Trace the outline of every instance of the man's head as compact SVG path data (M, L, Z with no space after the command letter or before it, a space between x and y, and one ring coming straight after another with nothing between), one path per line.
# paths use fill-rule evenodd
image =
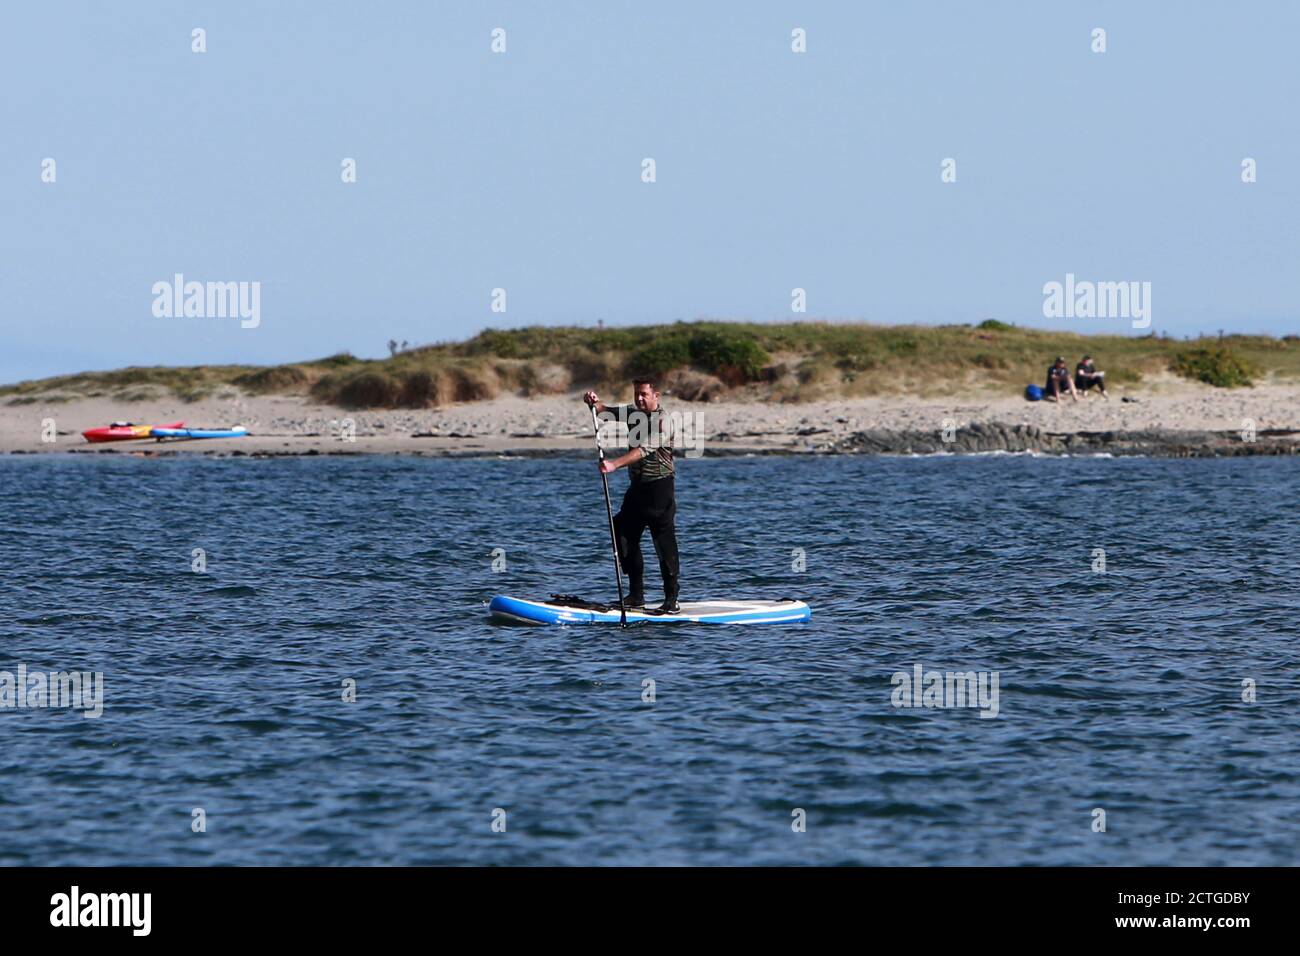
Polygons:
M636 407L641 411L647 413L657 411L659 407L660 392L656 381L650 378L639 378L634 380L634 399Z
M1055 360L1054 365L1060 367L1065 366L1066 362L1065 358L1062 356L1058 356Z
M1082 359L1082 363L1086 365L1092 363L1092 357L1089 355L1084 355Z

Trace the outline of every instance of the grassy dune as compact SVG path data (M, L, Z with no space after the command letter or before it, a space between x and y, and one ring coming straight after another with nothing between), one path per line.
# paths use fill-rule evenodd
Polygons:
M103 396L124 402L173 395L191 401L235 388L256 394L306 394L321 402L354 408L433 407L451 402L487 399L503 393L534 395L623 386L632 374L655 373L672 393L689 400L718 398L799 401L877 394L945 395L979 390L1018 391L1028 382L1041 383L1046 367L1058 353L1072 366L1084 353L1091 354L1113 384L1132 384L1168 372L1227 388L1265 380L1300 381L1300 337L1232 336L1186 340L1110 335L1084 335L1027 329L989 320L979 325L885 326L815 322L773 324L702 322L615 328L545 327L485 331L467 341L414 348L383 360L361 360L347 354L277 366L134 367L110 372L89 372L0 387L0 399L12 404Z

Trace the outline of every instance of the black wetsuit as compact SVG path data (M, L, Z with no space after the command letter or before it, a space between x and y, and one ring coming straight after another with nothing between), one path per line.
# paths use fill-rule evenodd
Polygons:
M675 529L676 510L671 426L665 418L666 433L648 440L635 439L636 446L645 447L645 457L629 467L630 483L614 521L620 560L629 580L629 598L639 601L644 599L644 562L639 541L648 527L659 561L666 601L674 601L679 595L679 560ZM621 410L625 414L645 415L630 405Z

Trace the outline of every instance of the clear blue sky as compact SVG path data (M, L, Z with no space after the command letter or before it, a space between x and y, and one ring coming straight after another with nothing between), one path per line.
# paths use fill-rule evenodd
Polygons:
M636 323L705 317L786 320L794 286L808 290L808 318L936 323L996 318L1029 325L1132 332L1126 320L1044 320L1042 286L1071 272L1084 279L1151 281L1155 329L1178 335L1214 330L1298 332L1300 256L1300 3L910 2L586 2L75 2L14 0L0 32L0 289L0 381L129 364L272 363L346 351L380 356L389 337L421 343L465 337L487 326L569 323ZM236 320L154 318L151 285L180 271L187 279L261 282L261 326L242 330ZM791 28L807 29L809 52L790 53ZM490 291L505 287L510 311L490 313ZM508 53L489 52L492 28L507 29ZM1240 182L1242 158L1257 159L1259 182ZM1091 28L1106 28L1108 52L1090 52ZM339 181L343 158L358 160L358 183ZM957 159L958 182L940 183L940 161ZM642 158L658 161L658 183L640 182ZM208 53L190 53L192 28L206 29ZM44 158L57 160L57 184L39 182Z

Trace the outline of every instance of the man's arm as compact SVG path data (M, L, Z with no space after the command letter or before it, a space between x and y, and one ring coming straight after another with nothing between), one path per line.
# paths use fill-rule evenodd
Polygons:
M600 462L600 470L607 475L622 467L625 467L638 461L645 457L645 452L639 445L623 455L610 459L605 459Z
M613 411L617 414L619 410L622 406L617 405L611 406L599 401L597 394L593 391L588 391L583 395L583 400L599 414L603 414L609 411Z

